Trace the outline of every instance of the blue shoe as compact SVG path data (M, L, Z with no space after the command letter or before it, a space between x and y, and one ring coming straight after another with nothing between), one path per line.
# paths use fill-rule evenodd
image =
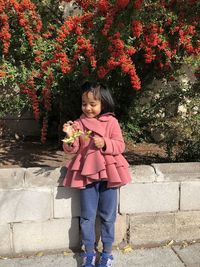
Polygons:
M113 260L113 256L107 253L102 252L104 253L101 254L100 263L99 262L98 267L111 267L112 265Z
M83 258L83 262L81 266L82 267L95 267L96 255L96 253L94 252L85 252L87 253L82 253L81 255Z

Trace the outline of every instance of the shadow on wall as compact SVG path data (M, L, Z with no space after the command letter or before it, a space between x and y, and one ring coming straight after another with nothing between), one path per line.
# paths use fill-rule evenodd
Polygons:
M71 223L70 228L68 233L69 241L69 249L73 251L74 252L80 251L81 249L79 220L80 220L80 203L79 190L65 187L63 187L63 180L65 176L67 171L67 167L61 167L60 170L60 176L58 180L58 184L56 198L57 202L60 207L57 206L57 212L54 216L61 216L65 218L71 218ZM78 234L77 231L77 223L75 223L75 220L78 220ZM77 257L77 261L80 261L79 257Z
M64 187L63 186L63 180L65 176L67 171L67 167L62 167L60 170L60 176L58 180L58 185L56 199L61 200L60 206L63 202L63 206L59 209L66 209L62 212L64 215L64 217L72 218L71 222L71 226L68 235L69 233L69 249L70 249L74 252L80 251L82 249L81 245L81 241L80 220L80 200L79 189L75 189ZM100 220L98 215L97 214L96 223L96 246L98 246L100 239ZM77 234L78 238L78 244L75 242L74 244L74 237L76 230L76 226L73 222L73 218L78 218L79 228L79 233ZM80 257L77 257L77 261L80 265ZM64 201L68 199L69 201Z

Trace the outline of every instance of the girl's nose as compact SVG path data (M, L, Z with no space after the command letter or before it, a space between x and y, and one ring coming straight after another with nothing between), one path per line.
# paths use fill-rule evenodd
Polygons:
M87 106L86 107L87 112L88 111L92 110L91 109L89 105Z

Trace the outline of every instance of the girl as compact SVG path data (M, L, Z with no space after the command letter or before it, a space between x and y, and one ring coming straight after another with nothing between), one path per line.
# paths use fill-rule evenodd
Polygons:
M95 222L97 211L98 210L101 221L101 240L103 244L103 250L98 267L111 266L113 261L112 250L112 244L114 240L114 226L116 218L117 204L117 189L121 186L127 184L131 179L128 170L128 164L121 153L126 149L119 124L113 113L114 109L114 103L110 92L102 84L96 83L87 83L82 86L82 115L75 122L69 121L63 125L63 130L66 134L67 139L64 139L63 148L66 153L77 153L75 157L67 165L67 172L62 185L80 189L80 204L81 208L80 223L82 234L82 240L85 250L82 267L94 267L96 259L95 244Z

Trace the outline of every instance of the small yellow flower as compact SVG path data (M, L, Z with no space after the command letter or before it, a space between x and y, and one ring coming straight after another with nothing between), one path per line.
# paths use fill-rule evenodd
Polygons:
M86 131L84 135L84 139L85 141L89 140L90 136L91 136L92 132L93 131L90 130Z
M75 132L74 133L71 137L66 137L62 140L64 143L71 144L79 137L82 135L83 135L85 140L89 139L92 133L92 131L90 130L84 132L80 130L79 130Z
M122 251L124 253L129 253L133 251L132 247L128 245L124 247Z

